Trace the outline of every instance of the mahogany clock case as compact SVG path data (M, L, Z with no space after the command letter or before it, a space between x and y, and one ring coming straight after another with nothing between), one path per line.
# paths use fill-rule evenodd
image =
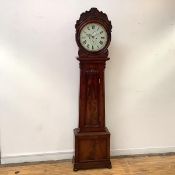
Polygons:
M110 133L105 126L105 88L104 73L106 61L109 60L108 55L108 47L110 43L111 39L111 32L112 26L110 21L105 13L99 11L95 7L84 13L81 14L80 18L77 22L75 26L76 30L76 41L79 48L78 57L80 64L80 81L79 104L79 124L78 128L74 129L75 145L74 167L74 172L81 169L98 168L111 168L110 153ZM81 30L85 25L92 22L100 23L104 27L107 32L108 38L106 45L103 49L97 52L91 52L86 50L80 43L80 38L79 38Z

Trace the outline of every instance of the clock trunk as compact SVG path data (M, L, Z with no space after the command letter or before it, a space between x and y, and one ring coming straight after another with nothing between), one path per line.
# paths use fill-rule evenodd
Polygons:
M105 65L104 61L81 61L80 64L80 88L79 109L79 124L80 132L97 131L104 131L105 125L105 104L104 83L104 71Z

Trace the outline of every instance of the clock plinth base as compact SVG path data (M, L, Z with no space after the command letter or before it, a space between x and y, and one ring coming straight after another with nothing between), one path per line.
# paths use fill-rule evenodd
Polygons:
M107 128L106 127L105 131L99 132L79 132L79 130L77 127L75 130L74 128L75 142L75 155L73 159L74 167L74 171L77 171L82 169L101 168L112 168L110 158L110 134Z
M96 161L90 162L78 163L74 163L74 169L72 170L76 171L81 170L93 169L97 168L95 169L100 168L107 168L111 169L112 167L110 160L106 161L98 161L94 162Z

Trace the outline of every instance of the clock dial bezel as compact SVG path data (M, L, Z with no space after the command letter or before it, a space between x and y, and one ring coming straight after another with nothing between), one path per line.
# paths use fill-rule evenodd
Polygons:
M90 20L86 19L88 20L84 21L80 24L76 33L76 41L80 51L81 49L83 52L93 56L94 55L98 55L104 52L107 52L107 50L109 46L111 39L111 31L108 26L109 25L105 23L105 22L98 19L96 20ZM80 40L80 35L82 30L86 25L90 24L94 23L95 23L102 26L105 30L107 35L107 41L104 47L101 49L97 51L90 51L84 48L81 43Z
M90 52L97 52L103 49L106 45L108 40L108 36L107 31L104 27L104 26L99 23L95 23L91 22L83 26L81 30L80 31L80 43L83 47L86 50ZM95 39L95 37L94 39L95 40L91 40L91 43L90 45L90 41L87 41L91 39L90 38L90 37L94 37L95 36L89 36L89 39L87 40L87 36L85 39L85 40L90 47L86 47L86 43L84 46L83 42L84 42L82 38L83 37L83 33L82 35L83 32L84 34L88 27L92 28L90 27L95 26L95 28L99 27L98 28L97 30L92 31L92 29L88 29L89 30L92 32L91 34L88 35L90 35L94 32L97 32L98 29L99 34L98 32L98 35L101 37L105 37L100 41L99 42L100 45L100 42L104 42L103 46L101 43L101 48L96 42L100 39L98 38ZM105 33L102 36L101 33L99 31L102 31ZM93 43L95 42L97 44L92 44ZM94 38L91 38L92 39L93 39Z

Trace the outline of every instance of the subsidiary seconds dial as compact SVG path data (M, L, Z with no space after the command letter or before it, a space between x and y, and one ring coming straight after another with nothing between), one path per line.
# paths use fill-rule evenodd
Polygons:
M105 29L101 24L95 23L90 23L86 25L82 28L82 29L80 33L80 42L83 47L87 50L92 52L96 52L101 50L106 46L107 40L107 33Z

